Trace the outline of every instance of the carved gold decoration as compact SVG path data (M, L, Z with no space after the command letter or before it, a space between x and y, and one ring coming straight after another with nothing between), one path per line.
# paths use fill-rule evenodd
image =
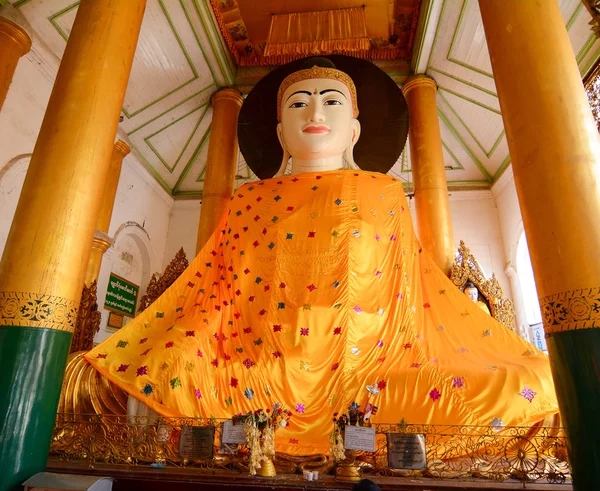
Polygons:
M583 329L600 328L600 288L585 289L563 292L549 296L540 299L544 328L546 333L560 332Z
M70 351L72 353L79 351L87 351L92 349L94 336L100 330L101 315L98 310L97 299L97 282L93 281L89 287L84 285L78 313L77 320L73 335Z
M584 84L589 103L598 129L600 132L600 64L598 64L593 71L587 78Z
M515 311L513 303L510 299L504 298L504 292L494 273L490 279L487 279L481 267L471 252L461 239L456 258L452 267L450 278L455 285L462 289L467 282L473 283L488 302L491 311L492 317L509 329L515 332Z
M594 32L597 38L600 38L600 0L582 0L582 2L587 9L593 19L589 23L593 32Z
M44 328L73 332L77 317L78 303L72 300L56 296L25 292L0 292L0 325L18 326Z
M169 264L161 276L156 273L152 276L148 284L145 295L140 300L138 311L138 315L142 312L164 293L175 281L188 266L189 263L183 248L180 248L174 258Z
M347 462L336 468L336 480L358 480L360 475L421 477L426 478L471 478L533 482L565 483L571 476L566 451L566 443L563 429L557 426L507 427L497 424L483 427L440 425L400 425L380 423L371 425L376 429L376 452L352 452ZM79 415L59 413L56 420L50 453L69 461L82 461L93 467L97 463L126 464L140 466L192 467L200 471L212 472L216 469L226 469L248 473L249 449L244 445L236 446L234 454L218 454L222 420L194 418L137 417L106 415ZM387 433L425 434L427 470L406 470L392 469L387 466ZM214 458L209 460L189 460L180 456L178 450L182 426L215 426L215 447ZM303 469L326 471L332 469L333 460L322 455L305 457L277 454L271 462L278 472L301 473ZM544 423L559 422L556 416Z

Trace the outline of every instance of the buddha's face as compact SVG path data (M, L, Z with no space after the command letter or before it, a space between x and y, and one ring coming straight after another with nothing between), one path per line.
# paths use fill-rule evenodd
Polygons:
M478 292L477 288L466 288L464 291L465 295L473 302L477 302L478 298Z
M304 160L313 160L341 156L347 148L354 144L358 138L360 130L359 122L353 117L352 101L350 92L346 85L336 80L324 79L309 79L292 84L283 95L281 103L281 122L278 126L278 135L281 143L293 158Z

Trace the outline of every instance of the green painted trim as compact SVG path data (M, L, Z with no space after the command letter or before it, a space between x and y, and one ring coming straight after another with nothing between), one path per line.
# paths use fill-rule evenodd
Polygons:
M487 170L479 160L473 153L469 147L458 133L456 129L449 120L442 110L438 106L438 114L446 126L457 139L461 145L467 152L475 164L481 172L488 182L492 183L492 178Z
M130 113L123 106L122 111L125 116L130 119L154 105L160 102L199 78L198 72L192 62L191 58L184 45L182 40L173 23L171 18L167 12L162 0L158 0L160 6L171 29L176 39L193 74L192 78L153 101L138 109ZM52 15L49 20L52 25L66 42L68 42L68 36L58 24L57 19L63 16L78 6L80 2L78 1L73 4Z
M138 131L148 125L185 103L197 96L211 87L216 86L215 83L211 83L211 84L197 92L189 96L181 101L175 105L169 108L153 118L131 131L126 134L130 136ZM199 107L202 107L206 104L204 104Z
M9 0L0 0L0 6L9 5L10 5L10 4Z
M500 111L496 109L486 105L480 102L465 96L450 89L446 87L438 85L438 88L449 93L461 98L476 105L480 107L488 110L499 115L501 115Z
M493 79L493 75L489 73L474 66L454 58L452 55L457 37L459 31L461 27L469 0L463 0L463 4L460 12L458 21L454 31L453 37L447 54L446 59L450 62L475 72L482 75Z
M574 12L571 16L567 22L566 27L567 31L569 31L577 18L578 18L579 15L584 6L582 2L580 2L574 11Z
M489 151L486 151L482 144L480 142L469 127L465 122L459 115L448 100L444 97L443 92L446 89L441 89L443 90L438 91L440 97L448 106L452 112L455 116L465 128L469 134L474 140L481 150L486 156L489 159L494 151L497 147L501 140L504 135L504 127L500 134L497 138ZM467 100L461 96L457 96L465 100Z
M148 145L155 154L171 174L173 172L186 149L203 119L204 115L208 109L208 104L196 108L189 112L148 136L144 138L144 142ZM204 107L204 111L193 129L184 146L172 167L170 167L149 140L153 137L180 121Z
M204 196L202 191L180 191L172 197L176 198L174 199L183 199L181 198L190 199L196 199L194 198L200 199Z
M180 90L186 86L192 83L198 79L198 77L194 77L181 85L170 91L156 100L129 114L124 107L122 110L123 114L129 119L133 118L133 117L158 103L162 101L174 93Z
M14 8L19 8L26 4L30 2L32 0L20 0L12 4Z
M68 36L58 24L56 20L66 14L78 7L78 5L81 3L78 1L73 4L63 9L49 17L49 20L51 24L57 31L62 38L67 42L68 40Z
M455 76L449 73L430 65L427 70L430 70L438 73L470 87L478 90L484 93L493 97L498 98L497 94L489 90L470 82ZM451 90L445 89L449 91Z
M443 2L442 6L435 33L431 51L428 60L427 64L428 68L428 70L431 65L431 59L435 50L437 44L439 31L440 31L440 27L443 16L444 16L447 4L447 0L443 0Z
M401 168L401 172L410 172L412 171L411 167L409 170L408 165L408 157L406 151L403 151L402 155Z
M0 491L13 491L22 490L22 483L36 473L45 471L67 358L72 338L72 332L31 327L13 326L0 326L0 419Z
M428 2L426 6L424 5L421 6L421 14L424 8L426 8L425 15L420 17L415 36L418 41L417 56L413 56L414 63L411 59L411 68L413 72L416 72L420 63L423 49L425 44L425 36L428 29L432 11L435 0L424 0Z
M146 164L146 168L169 195L172 195L172 190L166 182L148 161L144 155L138 147L132 142L130 141L131 147L142 160Z
M202 23L210 45L221 70L221 72L227 84L232 85L235 81L235 75L232 70L225 51L220 41L221 37L219 32L213 24L210 12L202 10L197 0L193 0L194 5ZM217 44L217 47L209 33L209 29L209 25ZM205 9L208 8L207 2L202 2ZM227 70L223 67L225 66Z
M448 170L464 170L464 168L457 158L443 140L440 142L442 143L442 147L449 153L451 157L457 165L457 168L452 167L451 169L445 169Z
M584 66L583 70L580 70L580 75L581 73L582 77L587 75L589 71L593 68L600 57L600 47L598 47L586 65Z
M493 177L493 181L494 183L502 176L504 172L511 162L510 154L508 154L506 158L505 158L496 172Z
M576 57L577 64L579 65L583 60L595 42L596 38L595 34L591 34L590 36Z
M200 174L196 182L204 182L204 177L206 173L206 165L205 165Z
M196 159L202 150L207 140L210 133L211 126L209 126L205 132L199 144L187 163L186 166L180 175L173 189L173 195L180 195L179 187L180 187Z
M197 71L193 63L189 54L186 49L180 36L164 4L163 0L158 0L160 6L169 24L184 55L195 77L198 78L199 76Z
M193 33L197 43L203 55L205 60L213 79L216 83L217 78L213 67L205 51L198 33L197 30L192 21L190 13L184 1L185 0L180 0L180 4L183 10L189 25Z
M600 328L590 328L546 334L551 369L561 416L568 436L566 441L573 477L573 490L584 491L598 488L598 477L600 473L600 427L597 423L600 400L600 379L598 375L598 360L600 360Z

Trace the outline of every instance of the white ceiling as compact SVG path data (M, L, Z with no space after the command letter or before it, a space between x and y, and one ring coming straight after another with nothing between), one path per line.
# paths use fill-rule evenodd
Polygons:
M236 84L237 70L224 43L208 0L148 0L146 11L122 113L121 129L127 134L135 154L168 193L179 198L198 198L202 193L211 118L210 97L219 87ZM412 65L416 73L426 73L438 82L438 108L448 182L451 188L473 187L488 188L498 179L510 160L477 0L423 0ZM62 56L79 2L71 0L0 0L0 4L11 3L22 12L38 34L58 57ZM558 0L583 77L600 56L600 41L596 40L588 24L591 18L579 0ZM390 172L410 184L411 178L408 147ZM237 185L253 178L240 155Z

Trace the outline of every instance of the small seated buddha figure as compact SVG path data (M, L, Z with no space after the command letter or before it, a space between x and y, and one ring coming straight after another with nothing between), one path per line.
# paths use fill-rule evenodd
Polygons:
M480 300L480 293L476 286L472 282L467 282L464 287L463 291L467 297L479 307L482 311L491 316L491 313L488 306L484 301Z
M477 314L478 308L457 289L423 249L416 238L402 182L385 174L397 160L407 135L407 107L399 88L379 68L364 60L334 56L338 69L328 59L301 61L275 69L252 90L242 108L238 132L245 159L260 180L238 187L216 231L179 279L137 318L85 356L94 367L138 400L164 416L229 418L235 414L270 407L277 403L292 411L291 424L276 431L276 451L300 455L328 453L333 413L344 413L352 403L378 406L374 421L459 425L533 425L558 410L547 356L490 317ZM291 174L284 173L291 163Z

